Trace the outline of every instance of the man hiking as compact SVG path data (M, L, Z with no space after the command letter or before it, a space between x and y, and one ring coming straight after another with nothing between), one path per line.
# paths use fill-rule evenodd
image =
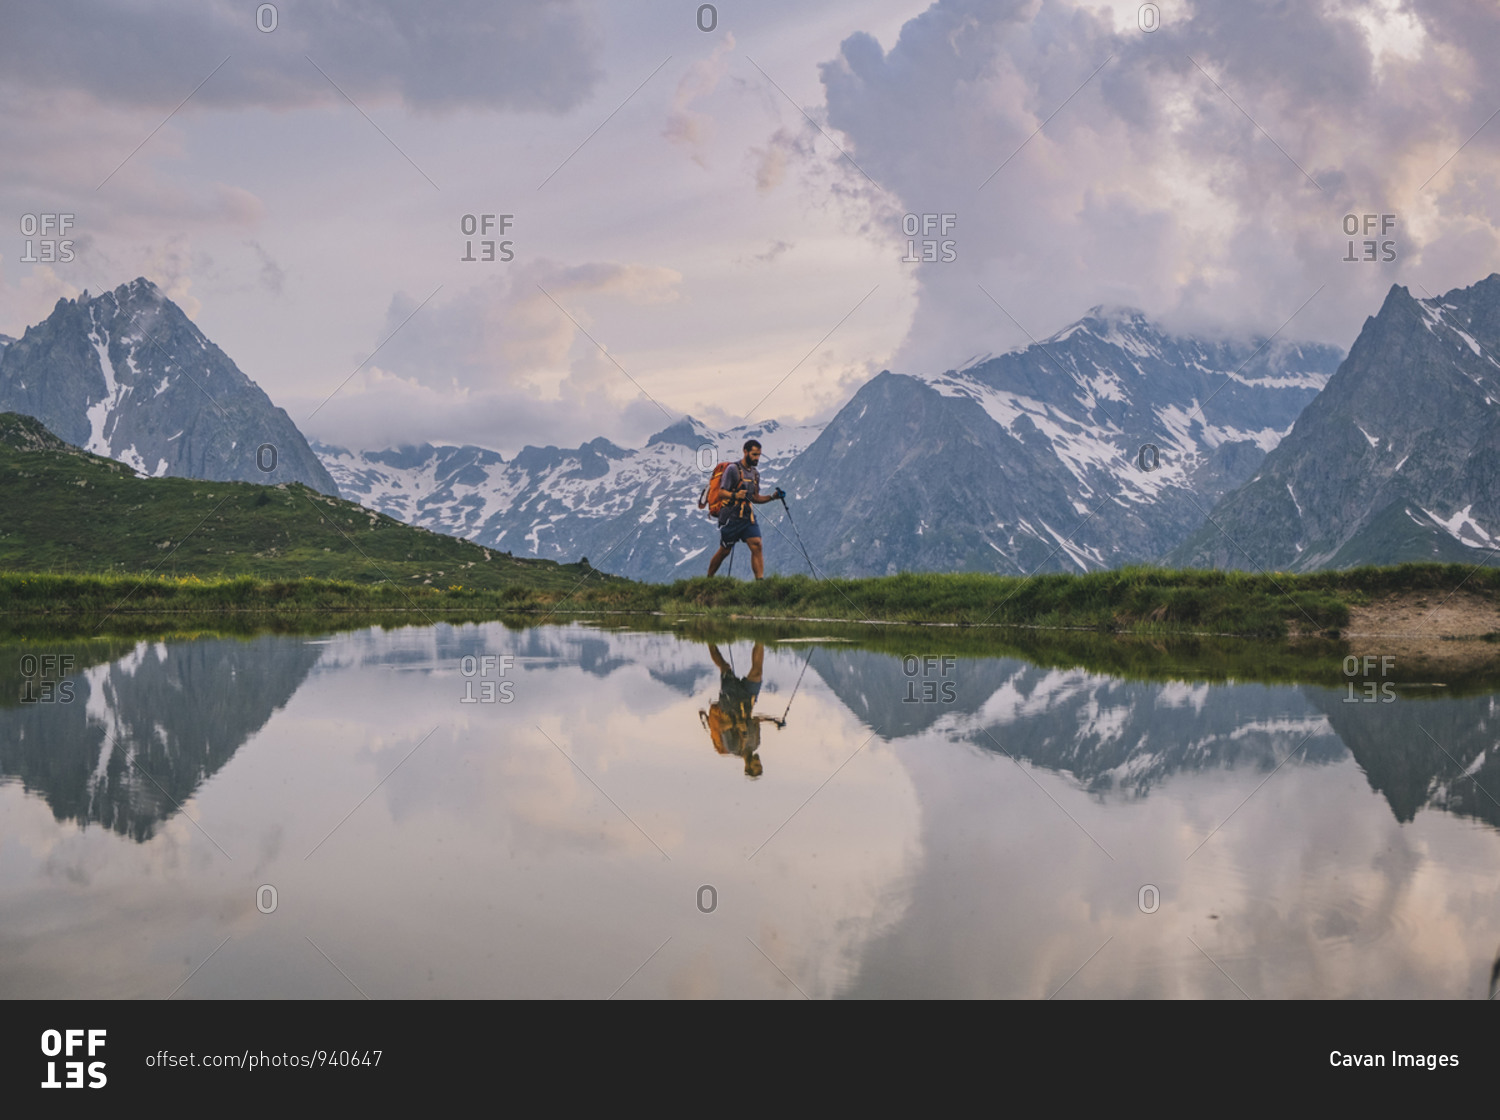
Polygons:
M750 669L745 678L739 678L714 643L709 644L710 656L721 674L721 689L719 699L705 712L700 710L700 720L708 730L715 749L719 754L740 756L744 761L744 773L751 778L759 778L763 772L763 765L758 754L760 743L760 722L771 722L781 729L785 727L785 720L774 716L754 714L753 707L760 694L763 674L764 644L756 640L753 649Z
M743 446L744 456L741 461L729 463L721 476L720 489L730 497L718 514L721 545L710 561L707 576L714 576L722 563L730 554L735 543L744 540L750 551L753 574L756 580L764 579L764 563L760 530L752 506L782 499L785 493L780 487L771 496L761 495L759 491L760 481L758 466L761 454L761 443L751 438Z

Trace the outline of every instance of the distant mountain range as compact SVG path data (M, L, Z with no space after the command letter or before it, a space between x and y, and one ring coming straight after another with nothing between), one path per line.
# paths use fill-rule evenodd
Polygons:
M1252 474L1336 368L1342 352L1330 347L1261 341L1215 342L1166 335L1130 309L1100 309L1043 343L926 379L884 372L864 385L827 426L785 427L773 422L719 432L687 418L653 435L642 450L626 450L600 439L573 449L527 447L510 461L482 448L421 446L370 453L314 444L344 494L399 519L519 552L555 559L585 556L602 569L648 581L700 574L717 540L715 526L695 506L713 460L738 457L744 438L763 440L765 489L780 484L791 494L795 520L820 574L882 575L902 570L1077 571L1152 560L1200 525L1204 510ZM808 570L781 510L760 508L770 572Z
M1153 561L1202 523L1203 513L1225 493L1250 477L1331 375L1342 354L1336 348L1265 340L1213 341L1162 333L1135 310L1095 308L1087 317L1040 343L937 376L920 377L883 373L861 388L811 447L790 466L783 484L798 500L807 547L831 571L848 575L884 575L903 570L969 570L1023 575L1035 571L1080 571Z
M1345 362L1247 484L1225 498L1203 525L1167 557L1176 565L1298 571L1423 560L1477 563L1500 545L1500 273L1434 298L1416 299L1403 287L1393 285L1377 316L1367 319Z
M717 547L716 526L696 503L716 461L739 458L746 439L761 439L765 455L763 473L769 481L819 436L819 426L786 427L773 420L719 432L686 417L652 436L642 449L623 449L601 438L574 449L526 447L510 460L482 448L422 445L377 452L357 452L317 443L312 444L346 497L398 519L516 553L550 559L587 557L599 569L647 581L670 580L701 574L707 563L705 552Z
M70 442L127 463L141 474L262 482L300 481L418 526L524 556L571 562L586 556L599 569L655 582L699 574L716 542L716 527L695 505L714 461L737 457L746 437L762 439L766 487L783 486L813 562L821 575L881 575L904 570L1079 571L1161 561L1175 565L1291 569L1483 556L1500 530L1500 274L1472 286L1423 300L1396 286L1350 350L1280 340L1208 338L1167 333L1130 308L1099 308L1043 342L938 374L882 373L863 385L827 425L787 426L773 420L719 431L686 416L632 449L598 438L575 448L527 447L512 457L474 446L418 445L371 451L307 443L290 420L150 282L142 278L102 295L60 301L50 317L17 340L0 339L0 407L32 415ZM762 506L769 572L807 570L784 512ZM262 472L255 452L268 442L276 448L275 471Z
M35 417L65 442L125 463L148 477L181 476L211 480L265 483L300 482L326 494L337 495L337 487L292 421L148 279L138 278L107 293L58 301L50 317L0 349L0 412L14 411Z

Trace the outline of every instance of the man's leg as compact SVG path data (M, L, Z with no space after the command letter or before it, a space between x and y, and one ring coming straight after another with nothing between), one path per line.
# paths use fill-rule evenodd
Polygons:
M711 559L707 574L710 578L714 576L724 560L729 556L732 546L725 546L721 545Z
M764 577L764 564L761 538L751 538L747 542L750 549L753 573L755 579L759 580Z

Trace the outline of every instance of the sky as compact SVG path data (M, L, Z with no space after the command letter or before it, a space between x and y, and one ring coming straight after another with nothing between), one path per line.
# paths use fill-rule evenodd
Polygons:
M602 436L629 448L686 414L721 429L753 421L825 422L876 372L932 374L1047 337L1101 305L1138 307L1169 330L1350 344L1394 283L1425 299L1500 271L1500 7L1471 0L1087 3L1058 0L659 3L347 0L59 2L6 5L0 22L0 332L17 337L57 302L147 276L165 291L310 437L361 450L418 442L479 444L510 456L526 444L572 446ZM67 238L71 261L47 263L48 244ZM61 238L46 221L71 215Z

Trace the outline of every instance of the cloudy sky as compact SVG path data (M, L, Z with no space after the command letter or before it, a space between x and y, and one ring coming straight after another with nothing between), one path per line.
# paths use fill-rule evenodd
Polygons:
M1135 305L1173 329L1287 336L1349 345L1393 282L1422 297L1473 283L1500 268L1500 9L1468 0L1324 0L1074 3L1058 0L659 3L350 0L58 2L7 5L0 17L0 332L17 336L64 298L146 276L162 287L310 436L365 449L418 440L477 443L510 454L526 443L572 446L601 434L630 447L685 413L724 427L749 419L825 419L879 369L933 373L1052 334L1099 304ZM72 214L73 262L28 262L27 215ZM1366 262L1363 232L1344 232L1364 215L1392 215ZM505 230L464 226L505 214Z

